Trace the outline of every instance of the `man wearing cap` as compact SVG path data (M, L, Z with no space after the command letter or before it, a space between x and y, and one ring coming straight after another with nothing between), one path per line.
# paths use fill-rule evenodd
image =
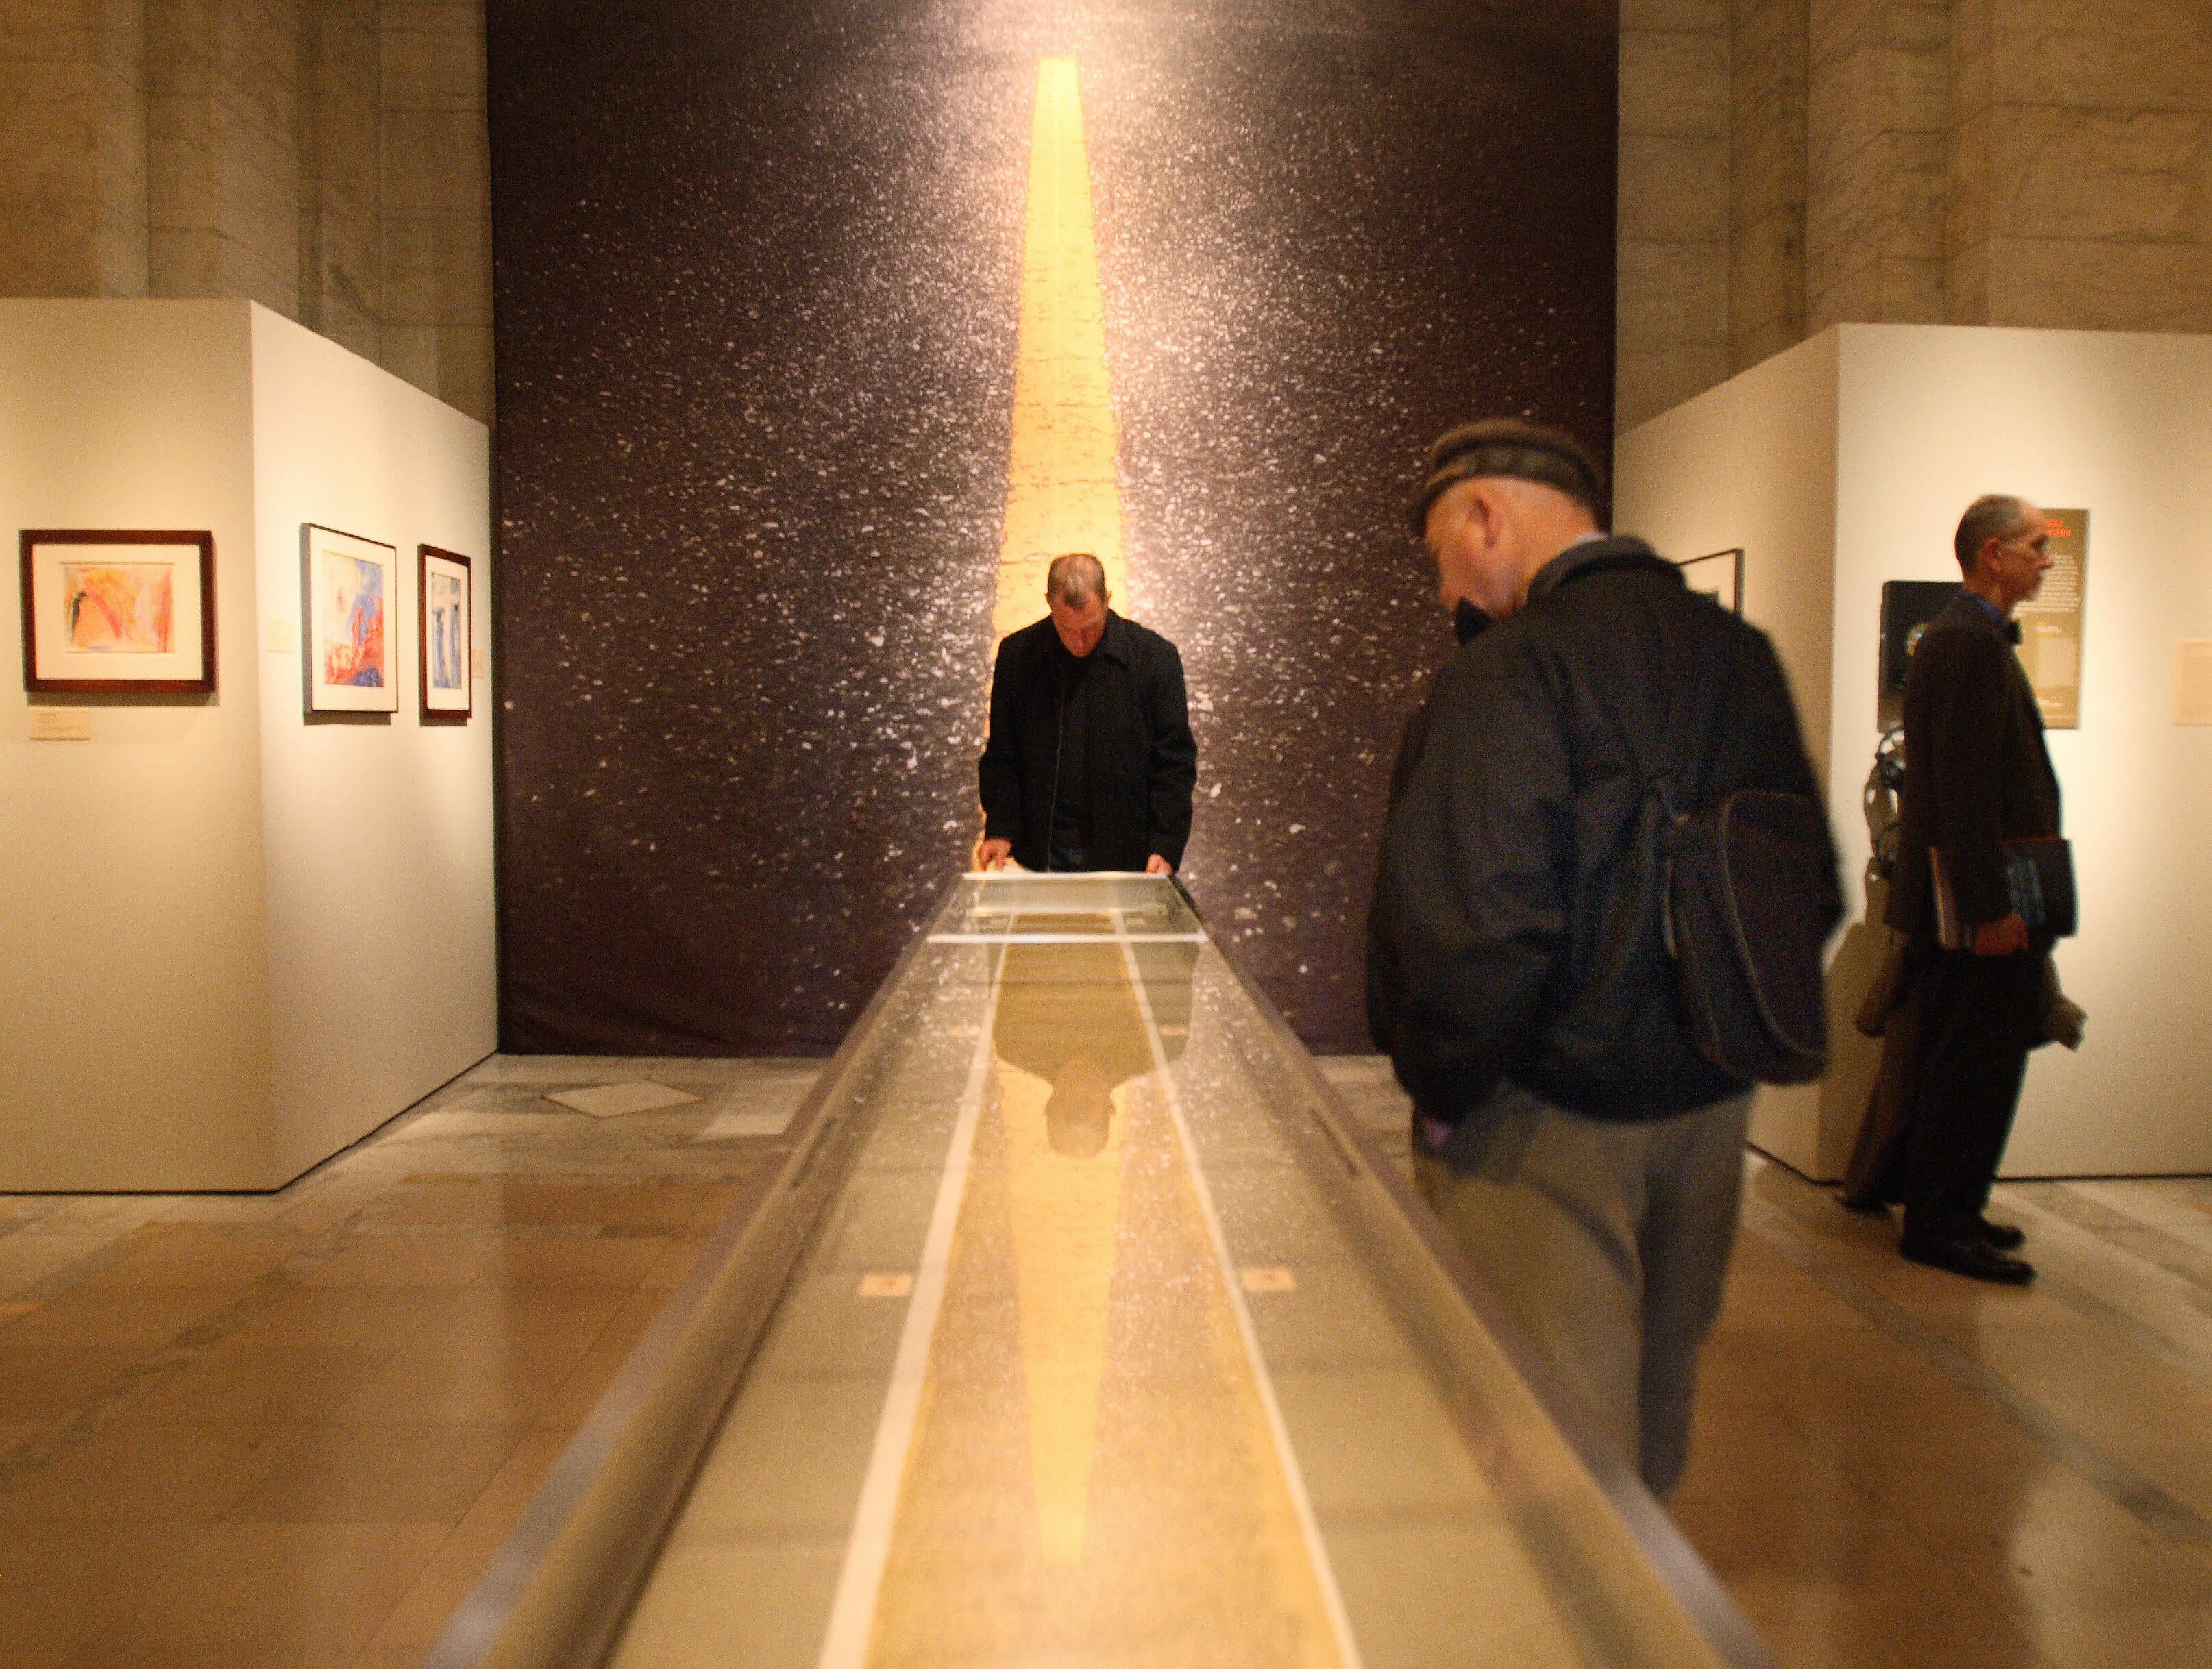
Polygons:
M1180 864L1190 830L1196 758L1179 654L1172 642L1113 611L1103 566L1088 552L1054 558L1047 579L1048 617L1006 636L999 645L990 696L988 738L979 764L979 790L987 827L975 854L979 867L995 870L1011 860L1034 871L1135 871L1171 875Z
M1463 640L1407 732L1384 833L1368 934L1370 1024L1413 1102L1416 1181L1491 1288L1656 1494L1671 1491L1685 1467L1696 1355L1717 1314L1737 1216L1750 1087L1705 1059L1685 1028L1661 926L1660 774L1686 805L1753 786L1819 798L1783 671L1765 635L1683 584L1680 571L1640 541L1602 533L1603 476L1589 453L1565 432L1510 418L1457 428L1432 446L1413 513Z

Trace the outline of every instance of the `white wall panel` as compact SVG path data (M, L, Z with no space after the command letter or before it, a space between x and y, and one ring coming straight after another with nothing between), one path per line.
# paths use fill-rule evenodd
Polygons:
M489 689L466 729L424 730L413 712L413 543L420 540L488 557L487 431L343 350L244 301L0 300L0 524L12 573L15 533L30 527L210 529L217 555L218 690L212 698L25 695L15 583L0 607L0 1190L270 1188L355 1139L494 1047ZM305 725L296 656L263 651L261 617L298 614L298 520L345 513L406 550L397 653L405 669L402 712L381 728ZM90 742L30 741L32 703L92 710ZM486 643L488 563L477 569L477 642Z
M1784 666L1816 770L1827 770L1832 654L1832 553L1835 512L1836 337L1830 332L1776 356L1620 438L1616 450L1615 524L1677 561L1739 545L1745 549L1745 616L1768 633ZM1805 1173L1817 1174L1836 1162L1822 1157L1822 1095L1817 1086L1763 1089L1755 1103L1752 1134L1754 1144Z
M2212 635L2212 536L2202 508L2212 496L2212 337L1937 326L1847 325L1818 337L1621 438L1618 520L1675 553L1740 543L1752 549L1747 612L1775 636L1820 753L1854 913L1868 846L1859 799L1875 746L1880 593L1886 580L1954 578L1949 541L1960 512L1980 492L2012 491L2054 507L2090 510L2081 728L2050 734L2081 883L2084 932L2058 955L2066 988L2091 1011L2089 1043L2078 1056L2050 1047L2034 1055L2005 1170L2008 1175L2190 1173L2212 1169L2212 986L2204 977L2212 907L2202 883L2212 841L2212 731L2171 725L2175 640ZM1800 1169L1832 1178L1850 1150L1868 1057L1848 1035L1825 1095L1764 1096L1754 1139Z
M466 725L420 722L416 548L427 543L471 558L475 646L489 662L489 438L486 427L313 332L261 308L253 313L255 490L262 616L289 627L288 641L301 645L301 528L310 520L397 547L400 555L390 640L398 678L397 713L304 716L300 651L262 652L261 716L275 1100L282 1166L295 1173L347 1144L493 1051L496 1037L489 682L479 680Z

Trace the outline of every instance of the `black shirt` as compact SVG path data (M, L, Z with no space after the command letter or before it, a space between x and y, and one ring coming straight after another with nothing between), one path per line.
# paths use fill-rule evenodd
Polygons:
M1079 849L1087 846L1091 818L1088 756L1089 725L1088 675L1090 658L1073 656L1055 636L1051 654L1060 695L1060 750L1056 772L1051 836L1055 845Z

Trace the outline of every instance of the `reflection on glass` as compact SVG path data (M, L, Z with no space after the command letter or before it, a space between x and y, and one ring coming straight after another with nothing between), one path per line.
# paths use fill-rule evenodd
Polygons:
M1104 1149L1117 1087L1155 1069L1153 1043L1127 972L1127 952L1110 940L1097 944L1011 944L1006 954L992 1041L997 1058L1051 1086L1043 1114L1052 1150L1079 1157L1093 1156ZM1188 1038L1192 974L1199 948L1192 944L1135 946L1164 1060L1180 1059ZM1013 925L1017 934L1036 925L1025 916Z
M1171 883L1137 877L1022 877L956 886L878 1015L858 1067L823 1108L856 1130L849 1157L631 1614L617 1665L738 1661L808 1669L1110 1660L1401 1669L1450 1661L1553 1666L1714 1666L1717 1660L1449 1280L1440 1278L1317 1102L1293 1040L1247 994Z

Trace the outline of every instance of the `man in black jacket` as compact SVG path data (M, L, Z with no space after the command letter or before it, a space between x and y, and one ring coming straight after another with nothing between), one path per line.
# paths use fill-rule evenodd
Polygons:
M979 788L987 827L975 856L981 867L996 869L1010 859L1034 871L1136 871L1171 875L1182 860L1191 826L1196 748L1188 724L1182 667L1173 643L1112 611L1103 567L1091 554L1073 553L1055 558L1048 571L1048 617L1004 638L998 647L990 698L988 738L979 764Z
M1415 513L1463 639L1410 730L1383 840L1370 929L1370 1021L1413 1102L1416 1180L1496 1293L1660 1495L1678 1483L1686 1459L1696 1355L1716 1316L1735 1229L1750 1087L1706 1060L1685 1027L1661 930L1660 776L1670 776L1674 803L1694 807L1737 788L1766 788L1820 799L1783 672L1765 635L1685 586L1679 571L1638 540L1601 534L1599 467L1571 436L1516 419L1455 429L1433 447Z
M2033 1266L2007 1254L2025 1240L2018 1227L1990 1223L1984 1213L2016 1108L2028 1052L2039 1036L2049 940L2034 941L2008 896L2002 842L2060 833L2059 792L2035 695L2013 650L2021 633L2012 610L2038 591L2051 561L2044 514L2015 496L1990 495L1968 507L1954 537L1965 588L1928 626L1913 654L1905 694L1905 776L1889 926L1911 936L1906 957L1923 995L1904 1189L1906 1208L1902 1250L1905 1258L1990 1282L2017 1285L2033 1279ZM1945 950L1937 938L1931 848L1941 859L1969 944Z

